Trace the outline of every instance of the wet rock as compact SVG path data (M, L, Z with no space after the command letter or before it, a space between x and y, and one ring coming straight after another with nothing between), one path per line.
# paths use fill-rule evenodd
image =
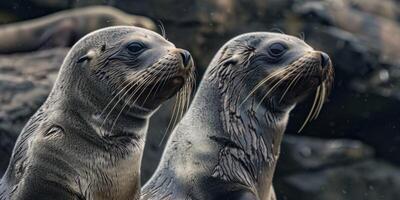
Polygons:
M39 6L49 8L65 9L70 8L73 2L72 0L31 0L32 2L33 3Z
M1 176L7 166L15 141L23 127L28 120L46 99L56 78L58 70L62 63L63 59L69 50L64 48L60 48L25 54L12 55L4 56L0 56L0 144L0 174Z
M358 10L372 14L386 18L393 20L398 21L400 20L400 8L398 5L398 1L396 0L348 0L349 5L353 8Z
M374 153L372 148L365 145L358 141L342 139L330 140L325 140L314 138L285 135L281 147L281 155L280 157L276 175L278 177L298 172L321 169L353 163L372 158Z
M400 195L400 169L392 166L384 162L371 160L354 164L334 167L315 171L307 171L286 176L275 180L275 186L278 199L287 200L297 200L301 199L314 200L353 200L357 199L370 200L392 200L397 199Z
M364 8L353 7L349 1L296 1L293 7L293 12L289 12L282 25L288 32L293 34L303 32L305 36L305 40L317 49L329 52L335 68L335 84L328 102L323 109L319 118L308 126L302 133L306 135L328 138L334 138L341 137L360 140L374 148L378 157L386 159L394 163L400 163L400 159L397 155L400 151L400 128L399 124L400 114L394 110L399 110L400 80L397 72L399 68L398 51L400 39L392 42L393 37L387 34L395 34L400 27L397 21L388 17L383 17L371 11L363 10ZM287 133L296 133L308 112L312 103L308 101L299 105L293 113Z
M357 199L374 200L394 200L400 193L400 168L391 165L385 162L377 160L373 157L374 152L372 148L358 141L343 139L325 140L321 139L286 135L283 140L281 148L281 154L274 179L275 189L279 199L286 200L351 200Z
M379 58L382 62L391 63L399 63L398 53L400 49L400 28L397 21L389 18L384 18L368 12L361 12L364 10L369 10L368 8L362 9L357 9L355 5L360 5L360 2L356 3L356 0L348 1L341 0L339 1L312 1L300 4L294 8L295 13L301 16L309 22L316 22L323 24L331 25L349 32L355 35L366 45L371 49L380 52L380 56ZM381 1L377 2L376 0L368 0L377 4L381 4ZM395 8L399 9L396 5Z

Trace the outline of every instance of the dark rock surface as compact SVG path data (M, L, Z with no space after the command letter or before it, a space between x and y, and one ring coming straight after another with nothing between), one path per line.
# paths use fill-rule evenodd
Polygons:
M337 166L315 171L306 171L282 177L275 184L277 194L282 200L289 199L298 199L317 200L356 200L360 199L365 200L396 200L400 195L400 170L391 166L384 162L369 160L370 161L360 162L354 164Z
M2 175L7 167L9 158L11 154L15 141L24 125L46 99L57 76L58 70L62 63L64 57L68 51L68 49L59 48L31 53L15 55L0 56L0 159L0 174Z
M276 174L274 178L275 185L275 189L279 198L283 200L287 199L328 200L353 200L357 199L370 200L395 200L400 194L400 169L393 166L383 161L377 160L373 157L374 153L372 148L357 141L349 140L324 140L313 138L293 136L286 136L282 144L282 149L281 157L278 163Z
M334 166L339 166L362 161L373 158L374 154L374 150L370 147L358 141L343 139L329 140L325 140L314 138L286 135L282 143L281 150L281 157L279 161L279 166L276 171L277 177L284 176L288 174L298 173L307 170L315 170L327 168Z

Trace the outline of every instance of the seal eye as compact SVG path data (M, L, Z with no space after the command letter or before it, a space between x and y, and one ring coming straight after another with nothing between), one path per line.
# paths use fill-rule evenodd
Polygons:
M269 54L273 57L279 57L283 55L286 51L287 50L287 46L281 43L274 43L270 45L269 50Z
M137 42L134 42L130 43L127 47L127 49L132 53L137 54L142 52L145 48L145 46L141 43Z

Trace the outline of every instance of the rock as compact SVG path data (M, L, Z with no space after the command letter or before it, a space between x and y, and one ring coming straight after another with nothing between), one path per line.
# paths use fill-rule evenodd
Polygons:
M400 193L400 168L391 165L382 161L375 160L372 148L358 141L343 139L326 140L314 138L285 135L281 147L281 154L274 179L275 189L279 199L286 200L352 200L356 199L371 200L394 200Z
M336 1L329 1L313 1L299 4L294 9L295 13L301 16L309 22L317 22L337 27L355 35L366 45L371 49L380 52L380 56L379 58L382 62L394 64L400 63L400 58L398 58L398 53L400 49L400 28L397 21L395 21L389 18L385 18L366 12L362 12L364 9L356 9L354 5L360 5L360 2L354 3L358 0L350 0L346 1L342 0ZM382 4L382 1L368 0L377 4ZM364 10L369 10L365 7ZM395 8L399 8L396 5ZM367 4L371 6L372 4Z
M394 163L400 163L400 159L397 155L400 151L400 128L399 124L400 113L393 110L399 110L400 83L398 74L400 63L398 59L400 40L390 41L398 35L393 29L400 30L400 24L393 19L376 15L372 12L365 11L361 8L354 7L349 1L354 0L324 1L298 0L293 6L293 12L289 12L283 20L282 25L286 31L293 34L303 32L306 41L316 48L328 52L332 59L335 69L335 84L331 94L318 119L305 128L302 134L325 138L333 138L342 137L360 140L374 148L377 156ZM307 102L300 104L292 114L287 133L296 133L306 116L312 103L310 98ZM392 37L388 33L397 35Z
M354 164L342 166L332 167L316 171L308 171L290 175L284 177L280 177L279 180L275 179L275 188L278 198L284 200L353 200L357 199L370 200L392 200L397 199L400 195L400 169L392 166L384 162L371 160Z
M353 163L372 158L374 153L372 148L365 145L358 141L342 139L330 140L324 140L315 138L294 136L290 135L285 135L281 147L281 155L278 164L276 175L278 177L303 171L311 171L342 165Z
M23 127L28 120L45 100L56 78L58 70L62 63L64 57L67 53L69 49L60 48L58 49L46 50L33 53L4 56L0 56L0 144L0 175L2 175L7 166L15 141Z
M69 0L31 0L31 2L39 6L49 8L66 9L70 7L71 7L73 1Z
M397 0L348 0L349 5L355 9L372 14L386 18L393 20L398 21L400 20L400 7L398 6L398 2L395 1Z

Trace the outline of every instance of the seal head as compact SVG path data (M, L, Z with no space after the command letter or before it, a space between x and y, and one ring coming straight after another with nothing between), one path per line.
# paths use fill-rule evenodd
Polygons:
M86 54L80 57L76 63L82 63L93 81L103 86L106 93L116 94L120 96L126 104L147 109L155 109L163 102L179 91L193 72L193 61L189 52L185 50L175 48L175 46L160 36L144 29L135 28L139 30L127 35L116 35L122 38L117 39L114 34L113 41L101 43L98 46L88 50ZM139 98L131 98L137 96Z
M271 103L275 109L289 107L297 103L312 91L323 85L324 89L328 90L333 80L333 70L331 61L328 55L324 52L316 51L302 40L292 36L275 33L253 33L240 36L232 40L222 48L219 57L212 62L216 65L210 71L215 76L225 76L232 73L236 76L229 77L227 81L239 80L237 84L241 84L241 91L248 93L243 100L249 100L250 96L255 96L255 100L261 102L266 105Z

